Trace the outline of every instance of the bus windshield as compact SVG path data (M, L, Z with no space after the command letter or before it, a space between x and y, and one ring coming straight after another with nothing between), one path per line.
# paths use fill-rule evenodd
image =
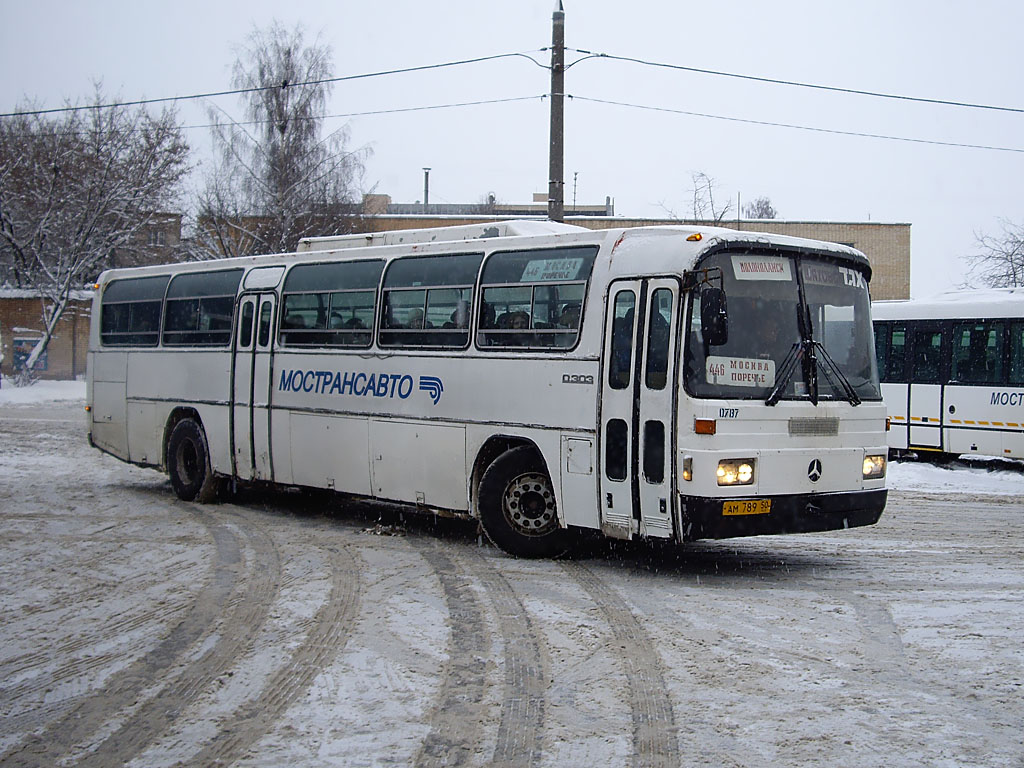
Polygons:
M685 346L686 391L697 397L760 399L772 404L780 400L846 400L852 403L881 399L874 349L867 278L860 269L808 254L746 250L715 253L698 266L708 270L711 281L717 288L719 273L727 301L727 333L717 338L702 331L701 306L709 292L697 288L691 307Z

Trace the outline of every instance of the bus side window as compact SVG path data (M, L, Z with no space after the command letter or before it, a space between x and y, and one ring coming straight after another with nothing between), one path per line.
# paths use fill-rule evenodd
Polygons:
M242 308L240 327L238 341L238 347L241 349L247 349L251 348L253 338L254 316L254 302L251 300L246 300Z
M409 256L396 259L388 265L383 277L383 299L378 343L385 347L423 347L461 349L469 345L470 333L468 320L472 311L473 289L483 257L481 253L443 254L432 256Z
M622 290L615 295L610 360L608 379L611 389L626 389L630 384L632 368L633 333L636 296L632 290Z
M951 380L965 383L982 384L997 384L1002 382L1003 337L1003 323L993 322L984 323L959 323L954 325Z
M919 384L935 384L942 383L940 379L942 367L942 331L927 329L914 329L913 334L911 382Z
M134 278L111 281L104 290L101 306L101 343L105 346L157 346L159 339L159 328L162 303L169 276Z
M502 347L511 349L562 350L573 348L578 341L584 308L586 289L597 253L597 247L572 247L564 248L496 252L490 255L484 265L480 281L482 302L478 322L477 344L481 347Z
M896 382L906 382L906 348L907 330L905 326L893 326L887 360L882 377L885 381Z
M1024 323L1020 322L1015 322L1011 324L1010 341L1010 349L1009 384L1017 386L1024 386Z
M273 310L271 301L267 300L262 303L260 313L258 341L258 346L264 348L269 345L273 318Z
M876 323L874 326L876 361L877 369L881 380L887 381L887 368L886 364L888 356L891 326L885 323Z
M670 346L670 319L672 315L672 291L666 288L660 288L654 291L650 306L650 315L648 321L648 342L646 354L646 372L645 383L648 388L657 390L664 389L667 377Z
M163 343L167 345L198 346L228 346L231 342L236 295L243 269L233 269L218 271L177 274L168 287L164 310Z

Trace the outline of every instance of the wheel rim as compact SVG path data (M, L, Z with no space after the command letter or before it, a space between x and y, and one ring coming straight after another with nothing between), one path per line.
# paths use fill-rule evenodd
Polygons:
M178 448L177 455L177 473L180 481L185 485L189 485L193 483L197 476L199 468L199 458L197 449L195 443L191 440L184 440Z
M511 526L519 533L531 536L538 536L546 534L558 527L557 516L554 495L549 479L541 473L528 473L513 479L506 488L502 502L504 515Z

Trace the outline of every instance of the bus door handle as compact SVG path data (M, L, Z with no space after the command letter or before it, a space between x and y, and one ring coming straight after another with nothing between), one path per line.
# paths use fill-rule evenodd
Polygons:
M613 509L613 494L610 492L606 494L606 505L608 509Z

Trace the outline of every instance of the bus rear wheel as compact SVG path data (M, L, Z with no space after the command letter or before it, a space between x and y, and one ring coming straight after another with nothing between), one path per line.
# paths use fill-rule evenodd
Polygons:
M208 445L204 430L201 425L191 418L187 418L178 422L174 427L168 440L167 449L167 468L172 486L180 499L187 501L211 502L216 499L218 485L211 468Z
M554 491L549 477L535 449L530 446L523 446L506 451L484 472L479 489L480 518L482 526L489 539L502 550L514 556L531 558L554 557L564 554L569 548L569 533L559 525Z

